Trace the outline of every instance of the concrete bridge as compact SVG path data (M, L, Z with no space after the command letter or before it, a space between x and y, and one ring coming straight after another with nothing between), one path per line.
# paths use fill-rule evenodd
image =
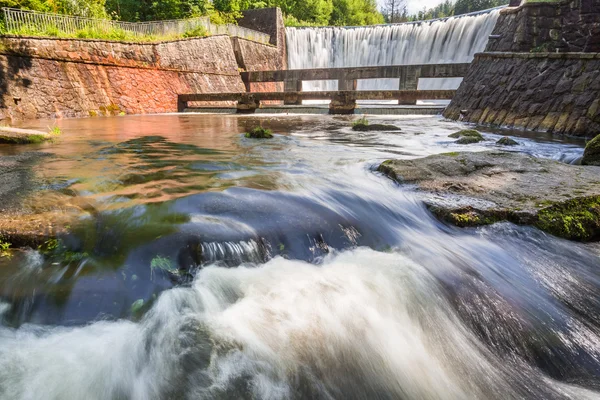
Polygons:
M419 78L461 78L466 76L470 63L461 64L437 64L336 68L242 72L241 77L246 87L246 92L232 93L217 93L183 94L178 96L178 111L183 112L190 102L237 102L236 109L240 112L253 112L261 106L262 101L283 101L285 105L299 105L304 100L330 100L329 112L333 114L353 114L358 100L393 100L402 105L415 105L418 100L451 100L456 90L418 90ZM399 79L398 90L374 90L362 91L357 90L357 80L362 79L390 79ZM338 91L302 92L302 81L338 80ZM251 83L284 82L284 92L251 92Z

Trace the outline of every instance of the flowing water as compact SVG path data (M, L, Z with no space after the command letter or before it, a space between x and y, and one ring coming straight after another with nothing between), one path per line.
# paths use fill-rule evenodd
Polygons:
M0 259L0 399L510 399L595 399L600 397L600 258L598 248L557 239L532 228L504 223L478 229L459 229L437 222L411 187L399 186L374 171L379 162L391 158L416 158L436 153L465 150L446 136L463 126L434 117L391 117L372 120L400 124L403 133L353 133L346 117L312 116L247 117L216 115L175 115L69 120L59 122L65 133L57 143L28 147L0 146L0 155L31 151L49 153L32 166L30 177L36 191L24 196L40 203L57 197L81 204L84 216L72 224L73 233L43 251L31 250ZM582 154L582 144L533 135L516 137L521 144L513 149L540 157L571 160ZM277 134L271 141L244 139L242 132L259 120ZM495 133L485 132L488 141L468 148L473 151L494 148Z
M286 28L288 59L289 69L295 69L424 64L467 63L472 61L476 53L484 51L499 14L499 9L494 9L485 12L437 20L401 24L358 27ZM457 89L462 78L447 78L445 79L421 79L418 88L424 90L439 89ZM358 80L358 90L399 89L399 79L377 79L375 80ZM302 90L337 90L337 81L305 81Z

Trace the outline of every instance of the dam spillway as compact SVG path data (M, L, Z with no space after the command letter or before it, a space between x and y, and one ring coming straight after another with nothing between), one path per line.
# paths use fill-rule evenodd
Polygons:
M500 9L493 9L483 12L442 19L399 24L359 27L287 28L286 32L289 69L329 68L371 66L453 63L471 62L475 54L484 50L498 18ZM398 79L359 81L358 90L396 89L398 84ZM456 89L461 80L453 78L433 81L424 79L420 83L420 89ZM334 90L338 87L336 82L305 81L302 90Z

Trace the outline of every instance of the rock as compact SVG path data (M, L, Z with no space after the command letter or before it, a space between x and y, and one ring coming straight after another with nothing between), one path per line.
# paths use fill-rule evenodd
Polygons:
M524 154L494 151L477 153L449 153L413 160L389 160L380 165L378 170L398 182L416 184L420 196L432 212L442 220L463 227L484 225L504 221L525 225L533 225L553 235L576 241L600 241L600 167L593 166L587 167L569 165L552 160L538 159Z
M584 154L582 161L582 164L585 165L600 166L600 135L598 135L588 143L585 149Z
M51 135L41 131L22 129L6 127L0 127L0 143L9 144L34 144L43 142L52 139Z
M502 138L496 142L497 145L506 146L514 146L519 145L519 143L512 139L508 137L504 137Z
M464 145L478 143L484 140L479 138L470 136L466 136L461 138L454 143Z
M401 131L401 128L394 125L380 124L379 124L358 123L358 124L353 125L352 129L355 131Z
M259 126L254 128L245 134L246 139L247 138L260 139L268 139L273 138L273 136L271 130L267 129L264 128Z

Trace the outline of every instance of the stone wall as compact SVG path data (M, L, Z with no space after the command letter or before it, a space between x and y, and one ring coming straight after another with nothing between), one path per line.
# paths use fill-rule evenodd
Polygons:
M0 56L0 120L18 121L23 119L90 116L119 113L149 113L172 112L177 111L177 94L196 92L200 93L213 92L244 91L230 38L225 35L206 38L155 44L123 43L92 40L71 40L28 38L3 38Z
M497 24L488 44L486 51L499 52L600 52L600 0L567 0L557 3L526 3L520 7L508 8L501 11Z
M286 64L280 45L286 42L276 35L273 46L227 36L216 36L159 43L130 43L99 40L5 37L0 40L0 121L15 122L26 119L92 116L121 113L157 113L177 111L177 95L184 93L239 92L247 91L239 75L239 69L251 71L282 69ZM281 12L276 9L254 10L253 15L265 24L271 22L283 26ZM252 84L251 91L282 91L281 84L268 83L264 84Z
M444 113L445 117L483 124L522 128L532 130L586 137L593 137L600 133L600 53L569 53L555 54L517 53L483 53L476 56L468 74L453 100Z
M279 8L269 8L267 9L262 9L248 10L243 12L243 18L237 22L240 26L259 31L270 35L272 45L278 48L279 58L283 69L287 69L287 57L286 38L284 22L282 13Z

